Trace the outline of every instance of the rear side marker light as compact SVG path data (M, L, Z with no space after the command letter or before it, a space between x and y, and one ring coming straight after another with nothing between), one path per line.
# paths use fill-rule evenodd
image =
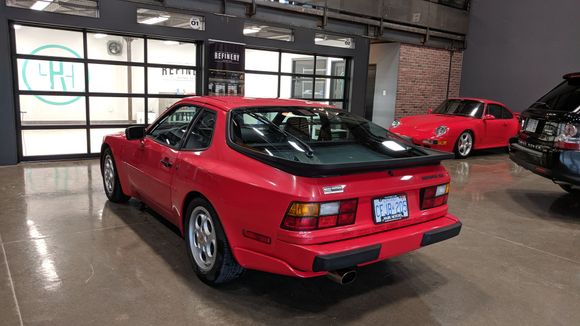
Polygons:
M444 205L447 203L449 190L449 184L443 184L441 185L435 186L421 189L421 209L424 210Z
M271 242L271 238L267 236L251 231L243 229L242 234L246 237L263 243L270 244Z
M292 202L282 222L281 227L288 230L297 231L308 231L347 225L354 224L355 220L357 205L357 199L343 200L330 202L314 203Z

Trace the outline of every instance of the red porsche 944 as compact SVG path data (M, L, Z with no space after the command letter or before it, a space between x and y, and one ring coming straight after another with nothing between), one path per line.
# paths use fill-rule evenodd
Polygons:
M209 285L235 280L246 268L297 277L329 276L342 283L353 281L356 267L387 259L455 236L460 233L461 222L447 211L450 176L440 162L453 155L417 146L356 115L318 103L297 100L257 99L230 97L190 97L177 102L148 127L130 126L124 133L105 137L102 147L101 166L106 195L112 202L125 202L131 197L138 199L176 225L184 236L188 254L197 275Z

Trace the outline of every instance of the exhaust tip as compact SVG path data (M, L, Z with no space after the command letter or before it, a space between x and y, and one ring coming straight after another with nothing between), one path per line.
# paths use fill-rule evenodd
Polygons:
M356 280L357 274L356 270L352 269L347 269L349 270L341 270L330 272L327 276L329 279L339 284L344 285L350 284L354 282Z

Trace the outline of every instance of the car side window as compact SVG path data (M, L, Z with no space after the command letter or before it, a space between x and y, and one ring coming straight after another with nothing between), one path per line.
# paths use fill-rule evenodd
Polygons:
M505 119L511 119L513 118L513 114L508 110L505 108L501 107L502 113L502 118Z
M497 119L512 119L513 115L510 111L503 107L495 104L489 104L488 106L487 113L492 115Z
M215 127L216 121L216 113L210 110L204 109L193 125L185 143L182 149L187 150L199 150L208 148L211 142L213 135Z
M195 117L199 110L199 108L192 106L182 106L170 113L166 116L152 128L148 135L155 140L173 148L177 148L186 134L190 123Z
M497 119L502 119L502 112L500 107L496 105L492 104L488 104L487 109L487 114L494 116Z

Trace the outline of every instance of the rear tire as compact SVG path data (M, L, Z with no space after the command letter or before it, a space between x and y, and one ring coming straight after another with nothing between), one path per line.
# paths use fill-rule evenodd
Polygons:
M238 264L233 256L223 228L219 220L217 213L208 201L202 198L195 198L189 204L185 215L186 221L184 229L184 233L188 256L199 279L205 283L212 286L232 281L236 279L242 275L245 269Z
M580 195L580 190L576 189L575 190L572 186L566 185L559 185L562 189L569 193L573 195Z
M454 149L455 156L459 159L463 159L469 157L473 150L474 141L473 134L469 131L465 131L461 133L456 142Z
M102 151L101 158L101 171L105 193L108 199L113 202L118 203L124 203L128 201L131 197L124 194L120 183L114 158L111 149L108 147Z

